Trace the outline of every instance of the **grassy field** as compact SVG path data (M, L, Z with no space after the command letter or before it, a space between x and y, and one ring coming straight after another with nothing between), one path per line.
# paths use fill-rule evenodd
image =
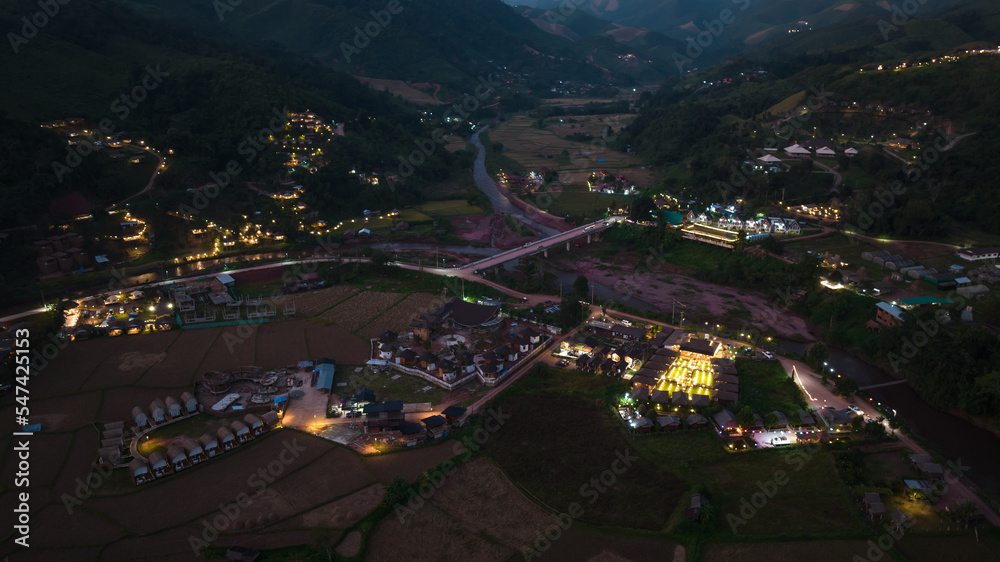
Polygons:
M555 192L545 195L525 197L527 202L557 217L564 217L568 215L586 216L596 218L606 216L607 209L613 204L620 207L627 207L635 196L618 195L588 192L574 192Z
M138 445L138 450L140 454L147 457L152 452L158 450L165 454L167 449L166 443L172 438L180 436L186 436L196 440L205 433L214 434L215 430L224 425L224 421L207 414L200 414L191 418L170 424L149 433Z
M641 187L652 185L652 172L644 167L638 158L607 148L602 149L589 143L583 143L566 140L549 128L541 129L534 126L534 120L527 116L518 115L490 130L490 140L494 143L501 143L506 149L501 156L514 160L525 169L538 171L544 168L560 172L560 177L571 175L573 183L584 183L591 171L606 170L621 173Z
M822 450L810 454L808 449L762 450L743 453L726 453L722 442L714 432L707 430L666 434L636 441L636 447L642 456L691 484L702 488L715 509L716 531L722 535L826 535L858 531L862 528L845 487L840 481L829 453ZM751 496L774 483L780 471L785 474L780 478L787 483L772 486L773 494L761 508L741 513L744 500L750 501Z
M805 402L798 387L787 374L779 362L775 361L755 361L751 359L736 359L736 366L739 373L740 401L740 406L749 406L762 417L767 413L777 410L787 414L797 409L805 407Z
M444 396L451 392L424 379L390 370L382 374L374 374L367 368L363 368L359 374L354 372L360 366L350 365L338 366L334 384L347 383L345 387L335 387L338 394L342 396L349 396L361 388L368 388L374 391L379 401L396 400L401 400L407 403L428 403L438 404ZM479 386L478 381L474 386Z
M456 200L432 201L414 207L425 215L433 216L448 217L482 214L484 212L479 206L471 205L465 200L458 199Z
M588 386L593 377L574 374L581 381L562 392L546 392L547 382L535 380L524 390L527 394L507 394L495 406L510 416L503 426L485 445L484 450L530 498L556 512L565 512L576 502L586 510L580 519L591 524L660 530L664 528L686 486L672 474L659 470L650 462L635 455L636 445L626 437L622 423L611 418L612 411L578 395L593 396L595 391ZM630 458L627 468L615 463L624 457ZM656 502L649 502L649 490L656 490ZM619 475L611 471L616 466L621 469Z

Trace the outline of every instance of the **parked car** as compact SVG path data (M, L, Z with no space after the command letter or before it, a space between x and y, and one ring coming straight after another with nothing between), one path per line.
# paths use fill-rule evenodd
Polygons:
M769 359L773 359L775 358L772 352L764 351L762 353L765 358Z

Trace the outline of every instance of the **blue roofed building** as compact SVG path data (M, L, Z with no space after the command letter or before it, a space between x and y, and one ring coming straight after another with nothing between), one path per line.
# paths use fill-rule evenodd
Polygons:
M333 385L335 373L335 365L333 360L324 359L319 361L313 372L318 374L316 386L317 390L323 390L331 393Z

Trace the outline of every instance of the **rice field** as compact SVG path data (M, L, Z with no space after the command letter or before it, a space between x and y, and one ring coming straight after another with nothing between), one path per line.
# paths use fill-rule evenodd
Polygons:
M322 319L342 327L352 332L356 331L403 299L405 295L400 293L387 293L366 291L351 298L320 315Z
M606 170L621 173L641 187L651 185L653 179L651 171L640 167L642 163L638 158L607 148L566 140L551 130L534 128L532 118L525 116L516 116L496 126L488 135L493 143L502 143L505 148L504 155L516 161L529 170L538 170L544 168L560 172L560 178L565 173L574 174L572 182L577 183L581 177L584 181L593 171Z
M408 329L411 321L417 318L423 313L430 313L438 309L445 301L444 297L422 293L411 294L358 331L359 335L367 339L373 338L388 330L401 333Z

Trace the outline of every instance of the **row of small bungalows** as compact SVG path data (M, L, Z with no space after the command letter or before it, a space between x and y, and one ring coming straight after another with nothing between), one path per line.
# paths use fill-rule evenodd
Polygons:
M169 446L166 455L159 451L152 452L146 461L136 457L128 466L134 483L138 485L185 469L231 450L251 440L278 425L279 419L276 412L268 411L260 418L252 414L247 414L242 421L236 420L218 429L214 436L208 433L204 434L196 440L187 439Z
M149 425L151 421L155 423L160 423L186 415L196 413L198 409L198 401L191 393L186 391L181 394L180 402L170 395L164 400L154 399L149 406L149 416L140 406L136 406L132 409L131 416L132 422L136 428L141 429Z
M675 431L683 428L690 429L698 429L706 427L708 422L706 418L700 414L690 414L685 420L673 415L665 415L657 417L657 422L664 431ZM646 417L637 417L630 421L630 425L636 433L647 433L653 430L654 426L650 418Z
M449 428L458 428L465 424L466 420L465 416L467 409L456 405L448 406L440 415L433 415L422 419L420 423L403 423L400 427L400 440L407 446L413 446L425 439L436 439L446 436Z

